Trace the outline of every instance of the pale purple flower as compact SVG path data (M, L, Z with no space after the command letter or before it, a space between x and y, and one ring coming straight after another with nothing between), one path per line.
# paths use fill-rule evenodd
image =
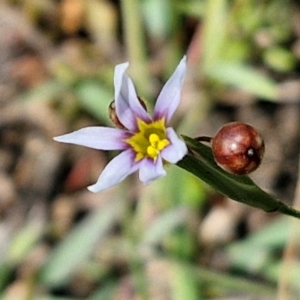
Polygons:
M71 133L60 136L54 138L55 141L80 145L101 150L124 150L109 162L102 172L96 183L88 187L91 192L98 192L107 189L119 183L126 177L139 169L139 177L142 182L147 184L160 177L167 175L163 167L165 163L170 163L174 164L181 160L187 152L187 147L184 142L180 139L172 128L167 126L180 101L183 82L186 70L186 56L180 62L175 71L163 88L156 102L154 109L154 115L152 119L141 103L138 98L133 84L130 78L126 73L129 63L118 64L115 69L114 79L115 93L115 111L117 117L124 128L89 127L81 129Z

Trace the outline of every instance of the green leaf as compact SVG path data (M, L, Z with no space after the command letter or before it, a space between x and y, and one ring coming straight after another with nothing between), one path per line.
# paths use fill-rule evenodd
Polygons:
M84 263L92 252L96 243L105 237L107 233L120 215L120 209L122 206L119 201L114 201L103 207L102 207L97 211L90 215L71 232L51 254L48 260L42 270L40 279L45 284L49 286L61 286L69 279L71 275L79 269Z
M286 281L289 287L290 293L291 291L291 296L285 299L298 299L299 297L300 291L299 280L300 268L300 264L298 260L293 260L293 262L290 262L288 269L288 275ZM273 261L271 265L270 263L263 271L263 275L264 274L266 278L275 282L278 282L279 278L281 278L283 271L284 267L285 268L283 260L276 260L278 261Z
M254 272L258 272L262 275L264 274L271 260L273 259L271 253L275 249L283 248L288 240L291 228L291 224L287 218L288 217L282 217L269 224L259 231L254 233L246 239L229 245L226 248L227 255L232 265L247 272L251 271Z
M115 280L110 280L106 282L89 297L85 300L102 300L113 299L113 296L116 291L118 287L118 282Z
M292 222L284 216L282 216L246 238L246 239L230 244L225 249L226 255L229 259L229 262L232 267L246 273L250 272L277 283L283 271L283 260L278 259L278 253L284 249L290 237L292 226ZM296 293L295 295L299 295L299 283L298 274L300 274L300 264L295 259L289 267L288 284L294 289ZM297 235L294 242L299 243L300 239L300 235ZM297 297L292 297L291 295L290 299L297 299Z
M1 262L0 265L0 291L4 290L5 288L12 276L14 271L15 271L14 268L11 267L8 262ZM0 299L2 299L1 296Z
M157 244L161 242L171 232L180 225L187 221L187 212L181 207L177 208L168 211L158 216L150 226L146 230L142 239L141 244L148 246Z
M37 296L36 298L35 296L33 300L76 300L75 298L63 297L47 296Z
M169 164L168 169L168 176L166 176L159 181L159 192L162 198L168 199L173 204L171 205L189 207L193 209L197 209L203 204L206 199L206 193L204 185L200 185L198 180L190 173L182 174L181 170Z
M181 297L173 297L172 299L204 299L200 295L196 296L200 291L194 289L201 284L208 293L218 295L225 293L246 295L250 295L256 299L273 299L277 290L268 284L251 281L251 280L242 278L218 271L209 270L205 268L196 266L182 261L162 260L164 262L172 269L172 279L177 281L179 285L182 281L182 285L189 284L186 286L177 286L176 288ZM266 298L261 298L257 296L263 296ZM186 281L181 277L185 276Z
M78 298L63 297L49 296L45 296L39 295L37 296L33 296L29 298L32 300L78 300ZM20 299L20 296L16 293L15 293L12 295L11 296L8 292L8 296L7 294L0 294L0 299L3 300L11 300ZM23 297L22 299L24 299ZM28 297L27 299L29 299Z
M295 67L297 63L297 60L293 53L282 47L277 46L266 49L263 56L264 62L269 66L275 70L281 72L288 72L292 71Z
M195 0L186 2L180 2L176 3L176 5L179 11L184 14L189 15L187 16L197 17L199 18L204 16L206 7L206 3L201 1Z
M300 219L300 212L286 205L271 195L265 192L260 188L247 176L240 176L231 174L223 170L217 166L214 160L211 148L189 137L183 137L190 150L191 154L185 156L177 165L192 173L214 188L215 190L228 197L239 202L261 209L267 212L280 212Z
M99 81L89 80L85 80L87 81L82 81L78 83L75 87L75 93L81 106L85 109L92 115L100 121L107 123L109 122L108 111L108 107L111 101L113 101L113 94L107 88L103 87Z
M180 300L185 299L193 300L201 299L199 296L200 291L198 283L195 277L196 276L190 276L190 272L189 271L184 265L176 264L172 264L171 267L172 272L170 273L172 274L171 287L172 299L176 300Z
M68 89L66 85L64 85L58 81L56 80L51 79L31 89L30 89L26 92L20 97L20 102L21 104L24 100L29 102L36 101L47 101L52 100L57 97L58 97Z
M232 62L217 62L214 66L210 68L207 74L211 77L225 84L231 85L237 88L244 90L262 98L270 100L276 100L278 96L278 91L276 83L270 78L262 74L253 68L249 66L240 63Z
M145 22L146 27L153 36L164 39L170 33L171 29L171 14L170 1L168 0L163 1L159 0L145 0L141 2L141 7Z
M204 71L207 74L216 64L216 62L220 61L223 53L224 46L224 42L226 38L227 32L227 19L228 17L226 0L211 0L206 2L205 17L203 27L203 39L201 43L203 48L202 59L202 63Z
M6 260L10 263L14 265L19 263L24 260L24 259L32 249L37 242L41 237L43 233L43 226L34 220L24 226L16 235L12 240L9 246L7 255Z

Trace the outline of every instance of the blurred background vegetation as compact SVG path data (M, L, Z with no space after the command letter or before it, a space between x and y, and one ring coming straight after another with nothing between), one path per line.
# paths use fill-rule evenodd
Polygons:
M7 0L0 0L0 289L0 298L6 300L155 299L159 300L240 299L300 299L300 246L299 225L288 218L262 212L225 198L189 174L175 166L169 166L167 177L144 187L134 175L116 187L98 194L92 194L85 188L96 180L111 154L75 146L62 145L52 141L52 137L89 125L111 126L107 113L108 105L114 99L113 76L115 64L130 61L129 72L140 96L152 107L160 90L183 56L188 54L188 70L180 106L173 120L178 132L192 137L203 134L212 136L226 122L238 120L250 123L263 134L266 144L266 159L252 177L261 187L293 206L298 177L300 108L300 7L297 1L275 0ZM292 261L288 268L286 261Z

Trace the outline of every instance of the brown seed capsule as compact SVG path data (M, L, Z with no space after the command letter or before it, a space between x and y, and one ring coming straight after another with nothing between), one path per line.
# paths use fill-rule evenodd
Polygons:
M121 122L120 122L118 117L116 113L115 102L116 101L112 101L110 104L108 109L109 117L114 125L118 128L122 129L126 129L125 128Z
M247 174L255 170L260 165L264 152L265 148L263 139L259 133L251 126L241 122L233 122L226 124L220 129L212 140L212 150L216 163L223 169L230 173L241 175Z
M115 105L115 101L113 100L110 104L108 109L109 117L115 126L121 129L126 129L122 123L120 121L117 115ZM147 108L145 103L139 96L138 99L141 104L146 111L147 111Z

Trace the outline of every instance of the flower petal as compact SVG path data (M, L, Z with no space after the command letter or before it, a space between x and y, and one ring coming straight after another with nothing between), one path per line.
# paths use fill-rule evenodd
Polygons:
M160 156L158 156L155 162L153 159L147 158L143 160L140 166L139 177L142 182L147 184L152 182L153 181L158 178L166 175L166 171L164 170L162 160Z
M126 73L129 63L124 63L116 66L114 78L115 94L116 113L120 121L128 130L132 131L136 131L137 127L136 119L139 118L146 122L152 121L151 119L146 111L143 107L138 99L134 86L130 78Z
M134 156L133 150L129 149L121 153L108 163L102 172L97 181L94 185L89 186L88 189L92 192L96 193L102 191L111 187L119 183L123 180L128 176L137 170L139 166L139 164L134 163Z
M180 62L176 69L170 78L164 86L157 100L154 110L154 120L160 119L164 117L167 124L171 118L178 106L181 98L181 93L183 82L185 76L187 63L186 62L186 56L184 56Z
M123 140L129 137L129 133L125 131L120 129L101 127L87 127L67 134L52 138L59 142L75 144L95 149L104 150L122 150L128 148L128 146Z
M171 143L165 148L161 151L161 155L163 159L169 162L174 164L178 162L180 160L187 154L188 150L186 145L177 135L173 129L174 128L167 128L167 136L169 140Z

